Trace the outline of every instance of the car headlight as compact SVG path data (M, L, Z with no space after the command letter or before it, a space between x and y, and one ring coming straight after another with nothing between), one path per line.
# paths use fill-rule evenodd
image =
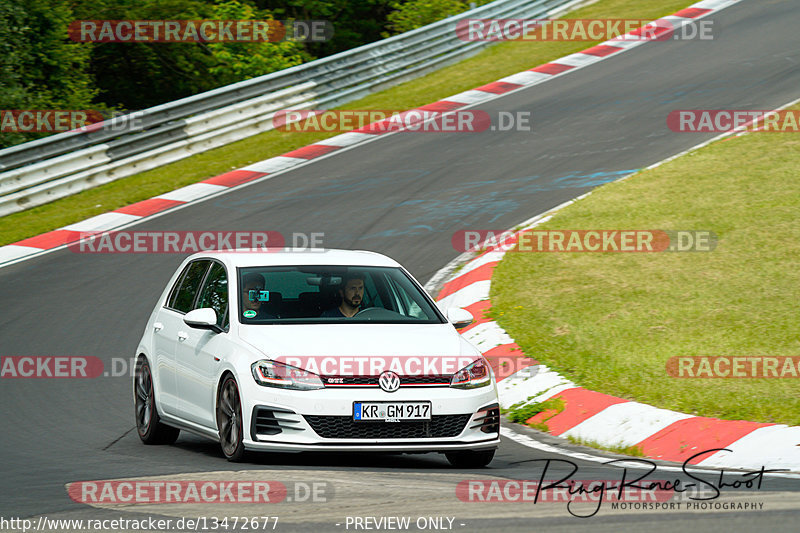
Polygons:
M450 386L454 388L468 389L477 388L489 385L491 382L491 371L489 366L485 360L482 358L477 360L455 373L451 380Z
M312 390L324 388L322 381L318 375L296 367L269 360L261 360L252 364L252 373L257 383L264 386L296 390Z

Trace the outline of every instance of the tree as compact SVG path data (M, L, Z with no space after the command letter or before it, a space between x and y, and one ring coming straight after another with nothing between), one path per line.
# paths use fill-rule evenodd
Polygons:
M211 53L200 43L98 43L93 45L91 57L91 72L99 91L98 100L130 110L142 109L212 89L218 86L207 71L214 63ZM212 4L194 0L89 0L80 3L76 10L76 20L193 20L213 18Z
M319 19L331 21L334 30L332 38L328 41L319 43L304 43L305 50L316 57L324 57L381 39L390 8L391 0L253 0L256 5L273 13L276 19L285 20L302 20Z
M189 42L183 43L99 43L94 46L91 63L92 71L100 91L99 99L112 105L119 105L127 109L142 109L203 92L225 85L292 66L313 58L304 52L301 43L288 42L216 43ZM230 0L213 3L195 0L92 0L83 4L78 18L88 20L266 20L274 18L269 11L259 10L246 1Z
M388 26L391 35L398 34L415 29L466 11L470 9L470 2L461 0L395 0L390 4L394 10L388 16ZM479 0L473 2L477 5L487 4L491 0Z
M74 18L69 0L39 0L22 4L12 0L0 0L0 97L0 110L29 109L63 109L80 110L97 108L91 103L97 93L88 70L91 46L70 41L67 37L67 26ZM37 133L0 133L0 148L46 135Z
M303 63L312 58L305 52L301 43L288 40L277 42L227 43L209 43L207 47L215 61L208 69L217 84L224 85L266 74ZM275 20L269 11L257 11L253 6L234 0L229 0L214 6L214 18L221 20Z

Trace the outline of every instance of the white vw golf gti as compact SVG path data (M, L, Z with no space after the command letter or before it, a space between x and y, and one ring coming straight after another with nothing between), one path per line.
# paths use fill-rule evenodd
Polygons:
M499 408L494 374L481 353L455 331L473 321L469 312L455 307L442 312L416 280L400 264L381 254L361 251L327 250L323 251L264 250L199 253L187 258L172 276L149 319L136 353L134 400L137 432L144 443L172 443L182 428L219 441L228 460L241 461L245 450L441 452L456 467L479 467L489 464L499 443Z

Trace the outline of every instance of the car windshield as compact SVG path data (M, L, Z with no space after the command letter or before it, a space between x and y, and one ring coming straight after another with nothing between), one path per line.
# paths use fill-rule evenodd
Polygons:
M239 319L242 324L330 323L396 323L421 324L446 323L444 317L423 292L401 268L361 266L313 266L250 267L238 269Z

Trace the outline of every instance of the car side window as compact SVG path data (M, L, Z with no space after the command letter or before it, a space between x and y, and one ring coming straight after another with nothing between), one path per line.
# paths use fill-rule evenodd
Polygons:
M181 313L186 313L192 310L194 301L206 271L210 262L209 260L197 260L189 265L186 272L181 281L180 287L176 293L174 301L169 307Z
M398 312L404 315L418 319L423 319L427 317L419 305L411 299L407 291L402 287L393 279L387 276L387 282L394 296L398 302Z
M179 275L170 291L165 307L172 309L174 309L176 299L182 282L193 263L190 263L183 269L180 275Z
M226 269L221 263L213 262L205 281L195 308L212 308L216 312L217 318L217 325L226 330L228 326L228 281Z

